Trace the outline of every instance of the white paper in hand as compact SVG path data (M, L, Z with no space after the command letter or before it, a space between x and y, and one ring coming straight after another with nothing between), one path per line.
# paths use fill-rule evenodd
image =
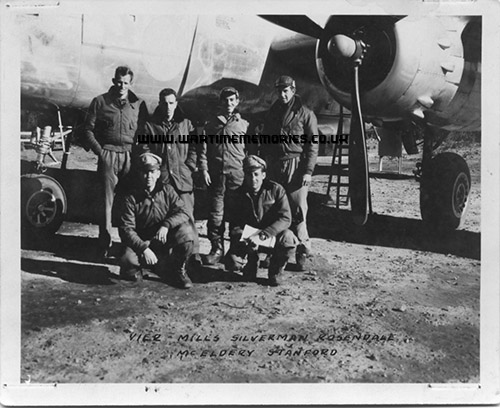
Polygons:
M260 238L257 234L257 238L256 242L257 242L259 246L261 246L269 248L274 248L276 240L276 237L269 237L264 240L260 239ZM252 227L248 225L245 225L240 241L244 241L254 234L259 231L259 229Z

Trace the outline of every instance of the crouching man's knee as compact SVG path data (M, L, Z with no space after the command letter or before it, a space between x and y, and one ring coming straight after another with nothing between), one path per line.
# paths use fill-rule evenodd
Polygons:
M291 255L294 251L299 242L297 237L295 235L291 230L288 229L278 234L277 239L274 250L276 254L283 255Z
M288 260L293 254L298 243L298 239L291 230L285 230L277 236L277 240L274 249L272 257L270 263L270 270L277 267L280 268L284 267L288 261Z
M126 270L132 268L140 267L139 258L138 256L132 248L128 247L126 247L124 252L120 259L119 264L122 269Z
M124 252L120 259L119 263L120 267L120 276L122 279L134 281L140 280L142 277L142 270L138 256L130 247L126 247Z
M170 246L174 246L188 241L194 241L195 236L196 232L195 232L193 224L190 222L185 222L177 227L173 228L169 233L168 241L171 242Z

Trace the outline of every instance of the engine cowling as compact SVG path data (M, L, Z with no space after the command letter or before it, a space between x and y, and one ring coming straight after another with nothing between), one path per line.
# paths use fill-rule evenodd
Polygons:
M417 20L399 17L349 16L333 16L328 19L316 50L316 61L319 76L323 84L337 101L348 108L351 103L350 76L352 63L332 52L331 38L339 34L361 41L369 46L363 59L360 71L361 104L364 118L379 126L386 122L394 122L404 120L425 120L428 124L449 130L479 130L480 126L481 48L481 19L474 17L428 17Z

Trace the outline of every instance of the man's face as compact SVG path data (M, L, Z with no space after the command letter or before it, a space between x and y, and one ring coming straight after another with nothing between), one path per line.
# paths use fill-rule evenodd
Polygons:
M112 79L114 86L114 87L118 94L119 94L120 98L124 98L127 97L129 89L130 89L132 83L132 79L130 75L128 74L124 76L118 76Z
M254 192L258 192L261 188L263 183L263 181L266 177L266 173L261 168L253 170L245 172L245 181L249 189Z
M280 101L284 104L288 103L291 100L295 93L295 88L290 86L289 86L285 88L278 88L277 90L278 96Z
M172 119L173 116L178 103L175 95L171 94L170 95L164 96L160 99L160 104L162 111L167 116L169 120Z
M221 104L225 111L228 115L232 114L238 105L239 103L239 99L235 94L228 96L221 99Z
M141 172L142 179L144 187L149 191L153 190L161 174L160 170L158 169L149 170L144 168Z

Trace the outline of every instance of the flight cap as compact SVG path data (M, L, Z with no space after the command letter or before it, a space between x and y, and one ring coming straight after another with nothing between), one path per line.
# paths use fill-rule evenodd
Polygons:
M139 156L138 166L140 171L148 171L161 169L160 168L162 162L162 159L158 156L152 153L144 153Z
M256 170L260 168L264 171L266 171L266 161L261 158L255 155L250 155L246 157L245 158L243 162L243 168L245 172L250 172Z
M275 87L278 88L294 87L295 89L295 82L293 78L289 76L285 75L281 75L275 82Z

